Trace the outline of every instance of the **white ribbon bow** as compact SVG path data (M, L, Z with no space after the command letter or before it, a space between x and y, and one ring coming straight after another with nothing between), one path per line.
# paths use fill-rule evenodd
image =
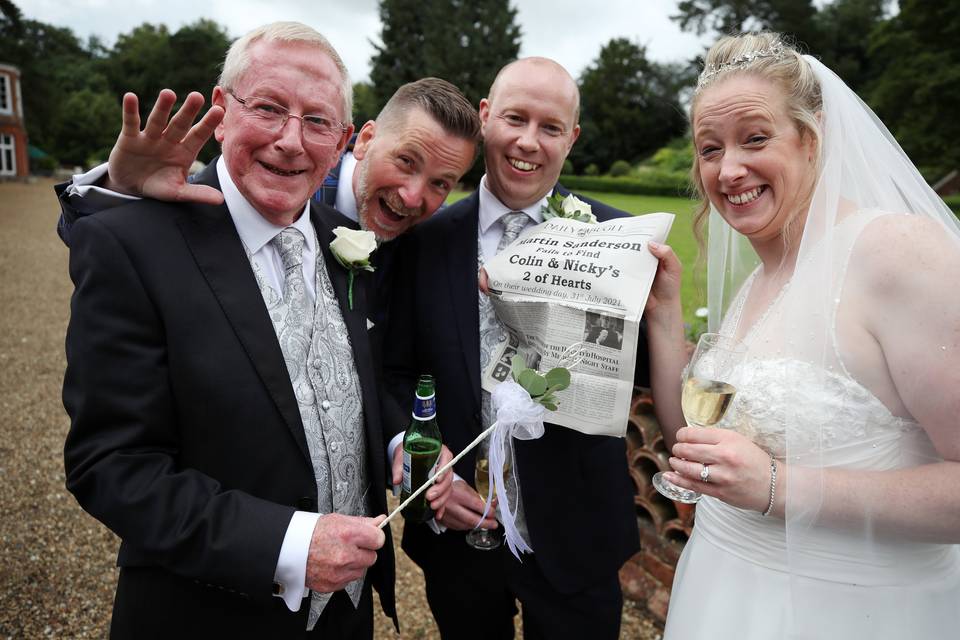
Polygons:
M524 388L510 379L498 384L491 395L492 407L496 414L496 421L489 445L489 467L490 481L485 510L481 521L488 515L495 488L502 499L500 505L500 517L508 547L519 560L521 552L530 553L534 552L517 530L516 519L521 510L521 502L518 478L517 462L513 446L513 439L528 440L540 438L544 432L543 416L545 408L533 400ZM508 459L512 460L513 468L510 477L511 484L515 489L516 500L514 505L510 504L504 474L504 466Z

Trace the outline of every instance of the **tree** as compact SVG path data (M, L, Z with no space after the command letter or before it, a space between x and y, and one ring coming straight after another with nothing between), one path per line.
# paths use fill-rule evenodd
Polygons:
M455 84L474 105L485 96L498 70L518 55L521 33L515 22L516 11L507 0L380 0L381 44L374 44L377 52L372 59L371 78L379 110L400 85L428 76L440 77Z
M89 87L103 90L107 87L103 76L97 72L93 59L70 29L56 27L40 22L20 18L16 13L16 7L8 2L3 8L3 18L0 22L0 60L15 65L20 69L25 119L28 135L32 144L59 158L58 142L53 132L53 122L65 108L65 100L73 92Z
M353 122L358 130L367 121L376 119L379 111L377 104L377 99L374 88L370 83L362 82L358 82L353 84Z
M575 166L580 167L596 163L602 171L608 169L615 160L621 159L633 163L641 159L681 133L685 128L685 116L678 99L679 86L675 68L648 61L644 47L622 38L616 38L607 43L601 50L598 57L583 73L580 80L581 102L581 136L571 156Z
M224 27L208 19L200 19L195 22L184 26L169 37L169 48L172 57L167 63L164 76L169 82L169 86L182 98L191 91L200 91L209 101L213 89L217 83L226 53L232 41Z
M871 36L869 53L874 78L865 91L867 101L885 123L914 162L923 169L927 179L937 179L947 171L960 167L960 122L955 115L956 105L960 104L960 14L952 4L929 3L918 0L901 0L899 13L879 26Z
M57 156L64 164L85 166L95 162L105 162L121 127L121 105L111 93L85 88L68 94L65 98L62 107L54 115L50 124L52 137L55 141Z
M860 91L871 73L868 51L869 35L884 20L888 10L889 0L838 0L831 4L824 6L817 15L815 21L821 34L821 49L812 53L819 55L822 62L833 70L855 91Z
M870 74L867 50L868 36L885 17L891 4L890 0L836 0L822 5L819 11L811 0L686 0L678 4L680 14L671 17L685 30L693 30L700 34L714 29L718 35L751 30L771 30L789 35L804 50L816 55L839 75L855 90L859 90Z
M166 26L144 23L129 33L119 35L110 55L105 61L104 69L112 90L118 97L128 91L136 93L140 99L141 118L145 120L153 100L162 88L169 87L170 71L173 55L173 50L170 45L170 35ZM191 64L199 64L196 60Z
M10 0L0 0L0 27L12 35L22 35L22 14L18 7Z
M505 0L380 0L381 44L373 44L377 51L372 58L371 74L377 113L400 85L428 76L440 77L456 85L473 105L485 97L499 69L518 56L520 44L520 31L515 22L516 10ZM467 184L477 184L482 174L482 158L462 180Z
M791 35L812 50L817 50L820 45L820 33L815 21L817 10L812 0L683 0L677 4L679 13L671 18L679 23L682 30L693 30L699 35L711 31L721 34L763 29L776 31Z

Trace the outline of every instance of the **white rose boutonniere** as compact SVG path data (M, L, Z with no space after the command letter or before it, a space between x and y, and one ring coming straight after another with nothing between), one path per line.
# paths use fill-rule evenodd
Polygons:
M349 272L348 289L349 309L353 310L353 284L356 273L360 271L368 271L372 272L376 269L369 262L370 256L378 248L374 234L369 231L351 229L340 225L333 230L336 237L329 245L335 259Z
M590 205L571 194L566 196L557 193L547 198L547 203L541 210L545 221L554 218L558 218L571 219L590 224L595 224L597 220Z

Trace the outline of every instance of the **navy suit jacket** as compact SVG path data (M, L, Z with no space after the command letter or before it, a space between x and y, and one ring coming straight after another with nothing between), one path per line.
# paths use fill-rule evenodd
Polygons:
M387 428L405 425L417 375L430 372L436 379L438 418L444 441L454 453L463 449L486 425L481 425L477 261L479 195L475 194L441 211L408 234L396 268L396 284L384 356L385 373L395 402L386 420ZM561 592L573 593L612 576L640 546L623 438L587 435L550 424L539 440L515 442L523 505L534 552L546 578ZM422 526L406 526L402 548L420 565L436 561L431 543L434 534ZM630 215L587 198L599 221ZM648 356L644 337L638 353L638 383L646 383ZM457 474L473 479L474 456L468 454L456 465Z
M307 606L294 615L271 591L277 556L291 516L295 510L316 511L316 485L299 411L276 335L237 231L225 206L163 203L145 200L82 218L71 230L70 273L75 285L66 343L68 364L62 397L72 422L65 446L66 484L82 507L122 538L118 563L123 568L117 590L113 627L122 636L176 637L201 634L246 637L303 637ZM354 311L346 305L347 275L327 249L332 237L329 207L313 204L310 215L347 326L363 394L371 499L376 512L385 512L386 461L366 318L370 281L361 274L354 283ZM388 540L370 574L386 614L395 616L392 542ZM219 188L213 165L198 181Z

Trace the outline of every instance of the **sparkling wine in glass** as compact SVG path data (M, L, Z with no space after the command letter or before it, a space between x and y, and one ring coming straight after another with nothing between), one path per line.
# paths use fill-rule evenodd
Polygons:
M489 493L489 459L488 454L489 446L486 440L478 445L476 449L475 476L475 487L482 500L486 500ZM467 544L476 549L483 550L491 550L500 546L500 537L486 529L477 527L467 533L466 540Z
M714 333L706 333L701 336L691 360L685 371L681 399L681 406L684 417L689 425L701 427L712 427L721 420L731 403L736 392L735 386L731 383L736 369L742 362L746 353L746 345L733 338ZM697 503L702 496L699 492L679 487L664 478L661 471L653 476L653 485L663 495L675 501L690 504Z

